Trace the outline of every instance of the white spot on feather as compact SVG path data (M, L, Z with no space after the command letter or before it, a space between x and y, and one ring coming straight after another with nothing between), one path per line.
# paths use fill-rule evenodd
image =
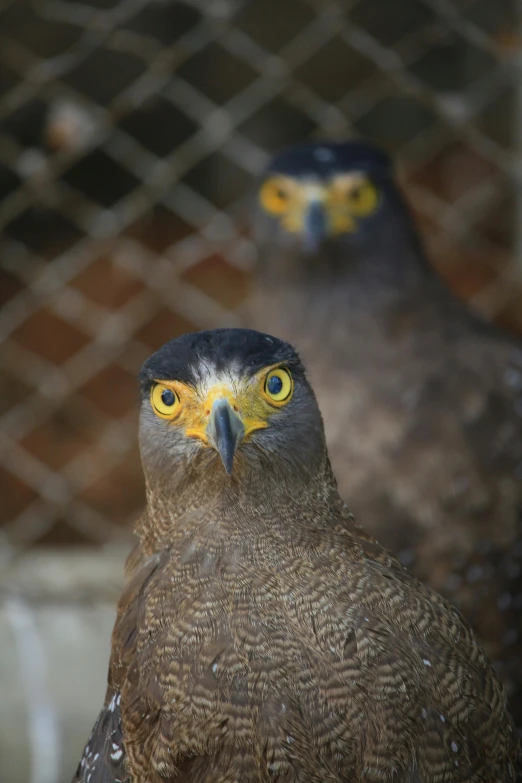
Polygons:
M112 753L111 754L111 759L114 761L119 761L123 755L123 750L119 747L117 750Z
M452 740L451 747L451 748L453 752L457 752L458 750L458 744L453 741Z
M430 667L432 666L431 662L427 659L423 659L423 664L428 667Z

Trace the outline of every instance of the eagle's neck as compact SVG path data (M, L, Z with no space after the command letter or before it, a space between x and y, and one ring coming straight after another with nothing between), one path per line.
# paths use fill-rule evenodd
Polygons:
M147 549L151 552L167 548L182 551L189 541L197 540L202 547L213 546L217 539L226 549L227 541L253 540L268 534L287 539L306 526L329 525L338 514L349 514L339 496L326 451L318 469L311 475L303 476L276 465L256 464L243 456L236 457L233 473L229 477L218 459L206 453L197 464L181 466L167 477L149 475L146 479L147 497L146 513L139 522L136 531Z
M274 247L262 252L256 283L266 296L275 295L280 291L287 295L293 290L302 299L307 300L308 294L333 296L339 296L352 307L360 308L377 307L383 304L410 299L426 289L436 281L436 274L425 261L417 256L417 248L412 244L388 242L383 236L370 248L359 246L356 242L344 244L340 242L326 245L315 254L305 254L298 248L288 248Z
M414 235L408 243L390 243L383 248L384 237L375 249L364 253L356 248L349 251L339 244L323 254L314 258L273 249L264 259L247 305L247 319L254 328L269 328L280 337L289 341L302 351L310 340L315 343L322 337L326 347L335 337L334 332L344 341L373 340L377 346L388 340L395 344L402 333L411 335L411 330L401 328L406 323L413 327L419 338L433 330L433 324L442 322L451 330L451 324L469 322L471 317L465 305L456 298L425 260Z

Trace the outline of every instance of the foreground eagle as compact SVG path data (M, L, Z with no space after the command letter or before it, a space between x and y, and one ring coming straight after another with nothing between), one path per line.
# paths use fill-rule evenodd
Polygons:
M187 335L166 344L144 364L141 375L142 400L140 443L147 488L147 510L137 526L139 544L127 563L128 584L120 600L113 636L107 696L73 781L84 783L233 783L373 781L403 783L470 781L515 781L518 744L503 689L471 630L453 606L411 577L397 561L357 526L338 493L328 458L320 413L298 356L287 343L250 330L219 330Z
M248 324L273 331L296 346L304 359L325 420L326 438L339 489L357 519L419 577L455 603L478 634L508 687L512 712L522 732L522 347L477 319L444 286L425 258L412 218L399 191L388 156L368 143L355 141L335 144L307 144L286 150L272 160L259 189L259 275Z

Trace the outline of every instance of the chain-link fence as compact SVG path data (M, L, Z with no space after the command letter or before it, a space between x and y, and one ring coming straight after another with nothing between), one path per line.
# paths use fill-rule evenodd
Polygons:
M136 373L143 359L166 339L186 330L237 323L233 310L245 295L254 251L248 233L248 200L255 178L274 150L307 137L368 136L394 153L433 261L459 294L504 325L522 332L522 299L517 270L522 270L522 203L518 183L522 178L522 36L515 0L191 0L0 0L0 223L3 235L0 268L1 395L0 507L5 611L0 619L12 641L13 655L3 668L12 685L5 702L4 743L12 750L15 731L31 738L33 756L46 753L46 764L36 765L22 748L0 772L8 780L56 781L68 778L52 750L74 725L88 733L79 717L85 712L90 723L101 701L114 599L121 579L110 545L126 540L144 499L136 441L137 403ZM66 729L54 725L44 690L31 706L45 677L39 669L40 648L59 692ZM11 717L22 699L16 677L27 690L18 730ZM99 665L92 662L97 638L105 639ZM71 757L79 753L78 741L71 736ZM58 557L53 547L66 545L67 556ZM97 544L95 557L79 546ZM88 621L93 604L103 608ZM99 688L89 685L99 673ZM70 684L83 679L83 690Z

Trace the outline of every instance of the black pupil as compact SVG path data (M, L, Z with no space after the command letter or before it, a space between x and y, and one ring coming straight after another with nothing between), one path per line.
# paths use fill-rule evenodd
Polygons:
M166 389L162 392L161 396L161 400L165 405L170 407L170 406L174 405L175 401L175 396L173 392L173 391Z
M280 377L275 375L268 378L267 388L270 394L276 395L280 393L283 387L283 382Z

